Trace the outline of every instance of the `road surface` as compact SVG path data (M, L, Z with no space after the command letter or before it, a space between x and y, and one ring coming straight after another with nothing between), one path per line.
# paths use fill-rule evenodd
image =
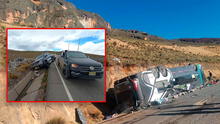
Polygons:
M48 70L48 77L47 92L46 101L104 101L104 79L82 79L78 78L74 79L70 79L66 80L63 75L62 72L55 62L53 62L50 66Z
M220 122L220 84L217 84L210 87L207 87L200 90L197 90L194 92L181 96L173 102L174 103L159 106L155 106L150 108L146 110L142 110L131 114L123 115L119 115L118 117L103 121L103 122L100 123L109 124L115 123L119 124L123 123L124 124L219 124Z

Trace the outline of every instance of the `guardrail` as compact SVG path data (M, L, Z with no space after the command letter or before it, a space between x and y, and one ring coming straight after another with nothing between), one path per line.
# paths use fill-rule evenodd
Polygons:
M20 81L18 82L20 83L16 84L16 86L12 88L12 89L8 91L8 100L11 101L15 101L20 94L27 85L32 79L33 75L34 77L34 73L35 72L31 71Z

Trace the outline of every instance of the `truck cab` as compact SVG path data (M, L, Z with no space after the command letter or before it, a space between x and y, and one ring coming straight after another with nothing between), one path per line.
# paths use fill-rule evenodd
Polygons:
M63 51L58 59L58 65L61 69L63 72L65 78L67 79L71 77L75 77L86 78L93 79L102 78L103 76L103 66L100 62L94 61L96 60L91 59L83 53L79 51L70 51L64 50L66 51Z

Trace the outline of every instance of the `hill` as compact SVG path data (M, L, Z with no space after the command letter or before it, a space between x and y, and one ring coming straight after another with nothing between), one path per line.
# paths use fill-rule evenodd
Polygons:
M10 24L14 24L32 27L39 27L44 28L42 27L62 28L110 28L110 25L103 18L98 15L97 14L78 9L71 3L67 2L64 0L18 0L1 0L0 11L0 20L4 21L6 23Z
M38 56L44 53L48 53L60 55L61 52L57 51L23 51L9 50L8 53L8 58L10 60L8 61L13 60L17 58L25 58L34 59ZM104 63L104 56L99 55L91 54L86 53L87 56L91 58L100 62Z
M100 27L108 28L109 30L107 40L107 55L108 59L106 88L112 87L115 80L117 80L121 78L144 70L153 66L164 65L171 67L179 66L190 63L199 63L203 65L206 75L208 71L212 71L213 76L220 77L220 45L212 44L208 44L209 40L201 44L198 42L187 42L179 40L169 40L148 34L148 33L135 30L111 29L110 25L101 17L97 14L78 9L73 5L63 0L0 0L0 26L1 59L4 64L5 58L6 39L5 28L14 27L31 27L70 28L74 28L79 27L83 28ZM83 113L86 114L89 123L96 123L104 118L99 117L102 113L94 106L89 103L87 104L74 104L70 103L57 104L49 103L32 105L32 103L19 103L19 110L16 104L9 104L5 102L5 94L0 95L0 100L2 120L6 123L18 123L16 119L20 119L20 123L44 123L56 117L62 117L68 122L75 123L75 108L82 108ZM42 53L19 53L16 52L17 56L34 57ZM1 88L1 92L6 94L5 75L2 75ZM9 59L15 58L12 51L9 54Z
M124 30L112 29L110 33L109 37L107 41L108 45L107 44L108 50L107 48L108 58L108 65L114 65L114 58L118 58L120 59L122 64L125 65L152 65L181 63L186 62L190 63L201 62L216 62L220 61L220 47L218 46L210 46L208 39L207 40L206 44L200 44L200 42L187 43L189 42L183 43L178 41L174 42L175 41L168 40L142 32L134 30ZM207 46L202 46L205 45Z
M186 42L191 43L189 42L196 43L211 44L220 44L220 38L182 38L180 39L176 39L182 42Z
M138 72L143 71L154 66L163 65L169 67L173 67L185 65L191 63L200 63L204 68L206 76L210 70L213 73L215 77L220 78L220 72L218 68L220 68L220 45L210 43L207 41L206 43L194 42L182 42L178 40L169 40L165 39L142 32L133 30L124 30L112 29L108 36L107 41L107 66L108 64L107 73L107 88L113 87L114 81L120 79L124 77Z

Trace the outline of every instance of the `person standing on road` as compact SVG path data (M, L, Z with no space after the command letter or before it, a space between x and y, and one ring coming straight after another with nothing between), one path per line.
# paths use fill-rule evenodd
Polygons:
M213 76L211 71L208 71L209 74L208 79L210 82L212 80L212 76Z

